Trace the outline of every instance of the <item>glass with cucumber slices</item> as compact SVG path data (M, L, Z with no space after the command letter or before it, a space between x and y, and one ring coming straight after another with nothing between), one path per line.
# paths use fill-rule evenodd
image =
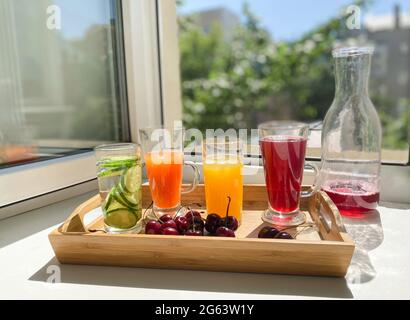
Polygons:
M141 152L139 146L135 144L115 144L101 146L96 148L97 166L97 174L100 193L103 200L102 207L104 217L105 230L110 233L132 233L141 231L142 219L142 201L141 197L142 175Z

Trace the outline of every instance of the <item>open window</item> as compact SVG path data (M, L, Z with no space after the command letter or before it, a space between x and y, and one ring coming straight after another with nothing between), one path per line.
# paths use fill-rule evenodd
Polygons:
M281 119L285 120L294 119L310 123L312 130L309 142L309 158L320 159L321 124L334 96L334 82L332 49L344 45L369 45L375 47L371 76L370 95L378 110L383 127L383 162L387 164L409 165L410 103L410 44L409 40L410 26L407 21L406 2L400 0L394 8L380 0L367 4L341 7L340 3L330 3L324 0L313 3L294 1L280 4L268 0L248 1L228 1L216 0L211 3L192 0L177 1L183 117L185 126L202 129L255 128L262 122Z
M158 43L157 1L135 0L57 0L53 1L5 0L0 3L0 108L0 190L0 211L23 201L92 181L96 178L95 159L92 151L95 146L106 143L137 141L136 133L138 125L161 122Z
M171 125L174 120L183 119L185 127L201 129L256 128L258 123L273 119L298 119L310 123L312 128L308 158L320 160L321 122L333 98L334 82L331 57L332 47L338 44L372 44L376 48L372 70L371 96L378 109L384 127L383 184L389 201L408 201L407 182L409 177L410 61L410 32L404 0L394 10L380 0L366 7L359 7L361 27L349 29L346 24L346 9L324 0L313 4L289 1L284 6L268 0L236 1L158 0L57 0L51 1L5 0L0 3L0 111L0 189L8 191L0 193L0 211L17 203L95 180L95 161L92 149L101 143L138 141L138 128L161 123ZM261 182L261 175L247 178L247 183ZM249 151L250 156L259 156L256 146Z

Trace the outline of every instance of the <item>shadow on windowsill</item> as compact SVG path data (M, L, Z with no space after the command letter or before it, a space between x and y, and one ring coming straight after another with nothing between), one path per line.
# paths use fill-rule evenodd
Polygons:
M370 282L376 275L377 271L372 264L371 260L368 253L378 247L383 243L384 237L383 228L381 223L380 214L377 210L375 210L359 219L343 217L344 224L348 233L355 242L356 248L353 258L346 277L348 283L357 284Z
M346 283L346 279L342 278L309 277L295 276L248 274L212 272L129 268L67 265L61 265L54 257L28 280L46 282L52 272L47 273L48 266L58 266L61 271L61 283L88 285L122 287L131 287L149 289L196 291L248 294L299 296L352 299L353 296Z
M381 206L386 208L402 210L409 210L410 208L410 204L401 203L403 204L387 202L381 202L380 205Z
M95 192L90 192L80 196L78 196L37 209L12 217L0 221L0 249L25 238L49 228L58 224L61 224L79 204L97 193Z

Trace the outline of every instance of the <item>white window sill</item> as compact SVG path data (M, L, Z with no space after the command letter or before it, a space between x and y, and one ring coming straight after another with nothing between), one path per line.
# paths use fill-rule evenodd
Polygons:
M93 152L87 152L52 160L48 160L6 169L0 170L0 189L9 191L0 194L0 206L2 206L44 194L96 178L95 158Z
M7 191L0 195L0 220L6 218L76 196L88 191L97 189L94 154L91 152L54 161L38 163L33 165L32 170L17 170L13 172L0 171L0 188ZM408 191L408 183L410 176L410 166L399 166L383 165L381 177L381 197L382 202L401 203L410 203L410 195ZM264 183L263 167L248 167L246 171L252 170L253 174L244 176L244 184L260 184ZM313 172L306 171L303 184L314 184ZM185 169L184 176L188 182L193 180L192 170ZM202 173L202 165L199 158L187 156L187 160L195 161ZM1 205L8 201L9 205Z
M26 214L0 221L0 282L5 290L0 290L0 299L87 299L91 298L96 299L176 299L251 299L326 298L367 299L410 299L410 293L406 285L410 276L410 252L401 244L410 242L410 234L407 227L410 223L410 206L401 206L402 209L379 207L379 215L371 217L366 221L347 221L346 226L356 239L358 246L348 276L344 279L332 278L245 274L229 274L230 282L226 284L226 273L157 270L90 266L60 265L55 259L47 237L50 231L62 223L74 208L94 193L89 193L81 196L35 210ZM53 264L60 268L62 282L57 284L45 283L48 279L47 268Z
M80 154L18 166L0 170L0 190L4 190L0 195L0 219L4 218L13 214L24 212L22 208L32 209L44 205L64 199L64 194L66 199L80 193L68 189L76 189L75 186L79 186L78 190L83 193L87 190L80 184L87 183L95 188L96 184L92 181L96 179L95 157L93 152L86 152Z

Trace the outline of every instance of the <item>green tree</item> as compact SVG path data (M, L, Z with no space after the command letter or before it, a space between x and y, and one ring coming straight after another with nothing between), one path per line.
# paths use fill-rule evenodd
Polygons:
M117 89L112 86L111 78L114 74L112 67L109 61L114 60L112 50L109 49L111 45L109 36L113 31L111 25L92 25L85 34L84 37L70 41L65 49L64 56L64 73L66 76L65 87L66 97L66 103L73 107L73 124L71 130L71 134L69 138L81 140L115 141L119 140L120 135L118 133L120 127L121 111L117 104Z
M334 96L334 78L332 52L335 43L352 35L345 25L343 16L335 17L311 30L295 41L289 42L275 42L245 2L243 9L243 22L236 28L233 38L226 41L218 25L214 25L208 34L197 25L195 15L181 17L180 23L181 74L182 78L184 116L185 125L203 130L210 128L254 128L261 122L272 119L296 119L305 121L322 120L331 104ZM381 101L379 110L385 133L385 147L397 148L408 145L409 118L408 103L398 119L390 113L393 108L386 108L386 101ZM371 1L356 1L362 8L369 5Z

